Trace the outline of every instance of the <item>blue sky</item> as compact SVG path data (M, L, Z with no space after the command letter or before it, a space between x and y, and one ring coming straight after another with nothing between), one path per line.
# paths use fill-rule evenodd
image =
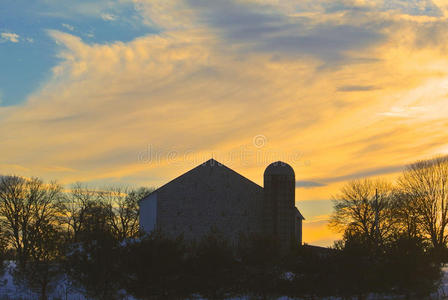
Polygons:
M16 105L25 101L27 96L51 78L51 69L58 64L58 46L55 40L49 36L48 30L58 30L79 36L84 41L89 44L100 43L112 43L117 41L128 42L137 37L152 33L157 33L157 29L152 28L144 23L133 2L125 1L52 1L2 0L0 6L0 105L5 106Z

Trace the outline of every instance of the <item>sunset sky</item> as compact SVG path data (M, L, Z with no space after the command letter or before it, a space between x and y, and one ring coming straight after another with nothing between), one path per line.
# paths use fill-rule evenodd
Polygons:
M157 187L212 157L262 186L264 168L272 161L282 160L294 166L297 181L296 204L306 218L304 241L311 244L330 245L339 236L327 228L328 215L332 212L331 198L347 180L369 176L383 176L393 179L407 163L448 153L448 1L374 0L108 0L92 1L78 0L2 0L0 5L0 173L56 179L67 186L77 181L100 187L113 184Z

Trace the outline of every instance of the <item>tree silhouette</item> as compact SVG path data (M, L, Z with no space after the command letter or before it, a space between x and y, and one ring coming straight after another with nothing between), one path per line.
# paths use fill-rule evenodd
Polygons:
M186 265L186 247L181 237L177 239L169 239L157 232L137 240L131 240L122 250L122 254L123 258L121 271L123 272L122 287L132 295L138 298L147 299L151 297L158 298L165 298L186 297L193 293L188 281Z
M418 218L419 224L423 234L429 238L433 246L438 249L444 249L448 240L448 234L447 230L448 222L448 157L439 157L432 160L426 161L419 161L409 166L403 173L398 182L403 201L412 213Z
M334 197L334 212L330 220L330 226L331 226L342 232L349 231L360 235L371 242L375 245L383 244L393 233L396 220L392 208L393 200L391 196L393 190L391 185L385 181L379 180L361 179L348 182L342 189L340 194Z
M110 225L110 213L108 207L101 202L95 203L92 202L79 213L83 215L83 222L79 228L77 242L72 243L66 258L66 271L74 287L76 287L87 296L99 299L114 299L118 298L120 272L119 267L120 254L118 241L114 235L113 230Z

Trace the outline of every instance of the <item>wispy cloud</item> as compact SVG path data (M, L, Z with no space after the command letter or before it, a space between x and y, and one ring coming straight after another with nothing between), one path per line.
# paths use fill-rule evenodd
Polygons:
M74 31L75 29L75 27L71 25L64 23L60 24L65 28L71 31Z
M102 13L101 16L102 19L106 21L115 21L117 18L118 17L110 13Z
M404 169L406 165L397 165L393 166L390 166L375 168L364 170L357 172L338 176L322 178L318 179L322 182L327 183L341 182L356 179L369 177L385 175L393 173L397 173L403 170L405 170Z
M384 24L380 23L375 24L373 20L357 25L341 20L325 19L317 23L311 17L296 17L284 14L271 5L248 3L230 0L221 1L217 3L203 0L187 0L198 12L200 22L212 27L223 38L225 42L245 53L262 52L298 58L305 55L315 57L330 65L348 59L346 53L367 48L384 41L385 37L381 31Z
M394 106L396 107L392 107L389 111L380 113L378 114L380 115L388 117L407 118L416 117L423 114L428 111L429 108L424 106L420 106L402 107Z
M0 33L0 42L2 41L7 42L18 43L20 39L20 36L18 34L10 32L4 32Z
M296 187L306 188L310 188L319 187L325 186L325 184L317 182L311 181L296 181Z
M400 173L406 169L410 164L404 164L402 165L396 165L366 169L356 172L339 176L321 178L315 179L317 181L300 181L296 182L296 187L306 187L308 184L308 187L320 187L325 186L329 184L348 181L351 180L364 178L371 177L385 176L391 174ZM435 159L431 158L425 161L432 163ZM444 153L440 153L437 157L445 155ZM417 160L409 162L413 163ZM321 181L323 183L317 183Z
M429 0L395 0L393 1L384 1L384 9L389 10L396 10L408 14L418 16L425 16L440 17L444 15L441 10L433 1Z
M4 32L0 33L0 43L3 42L8 42L16 44L16 43L23 42L34 43L34 39L30 37L21 37L19 34L11 32Z
M369 85L345 85L347 86L342 86L337 88L338 91L345 92L350 92L365 91L369 91L373 90L378 89L378 87Z

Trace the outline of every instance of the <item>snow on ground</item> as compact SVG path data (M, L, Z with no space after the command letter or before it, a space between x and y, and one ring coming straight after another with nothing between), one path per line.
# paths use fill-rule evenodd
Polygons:
M442 299L448 299L448 264L445 264L442 268L443 275L440 286L438 292L439 297Z
M15 285L13 278L10 271L15 267L15 263L11 261L7 265L5 272L0 278L0 299L9 299L32 300L40 298L38 294L19 286ZM80 293L71 289L66 279L62 279L58 284L56 288L49 294L49 299L80 300L85 300L86 298ZM442 268L443 276L439 290L433 295L433 299L436 300L448 299L448 264ZM373 295L367 297L368 300L389 299L397 299L392 297ZM248 297L236 297L232 298L228 298L227 300L248 300L254 298ZM280 297L276 298L272 298L271 300L293 300L293 298L285 297ZM337 300L342 299L337 297L327 297L319 300ZM123 299L127 300L136 300L130 296ZM202 298L194 298L194 300L207 300Z
M11 275L12 271L15 267L15 262L9 261L6 266L4 275L0 279L0 299L14 299L33 300L39 298L39 294L35 293L30 290L17 285L14 282L12 274ZM54 298L55 299L78 300L86 299L81 294L77 292L70 289L68 284L66 280L61 280L57 285L55 289L50 293L50 299Z

